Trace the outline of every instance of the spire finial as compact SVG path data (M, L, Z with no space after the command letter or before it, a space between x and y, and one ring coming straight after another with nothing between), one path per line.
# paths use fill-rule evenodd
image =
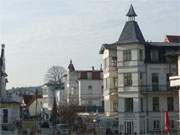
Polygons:
M72 64L72 59L70 59L70 64Z
M133 5L131 3L128 13L125 15L128 16L129 20L130 21L134 21L136 16L137 16L137 15L134 10Z
M3 50L5 48L5 44L4 44L1 45Z

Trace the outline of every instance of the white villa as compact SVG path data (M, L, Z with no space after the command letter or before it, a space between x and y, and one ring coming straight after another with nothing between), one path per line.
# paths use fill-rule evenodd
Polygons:
M119 122L119 133L128 135L133 134L141 135L148 134L161 134L164 130L164 115L167 110L169 112L170 126L171 131L176 135L179 129L177 121L178 117L178 101L179 103L178 94L178 90L174 89L169 86L169 76L176 75L177 73L177 65L175 61L171 61L166 57L166 53L180 49L180 43L171 41L172 42L163 41L165 42L146 42L138 24L138 22L134 19L137 15L134 10L133 6L131 5L129 10L126 15L128 18L118 40L114 43L110 44L103 44L100 50L100 54L102 54L103 61L104 83L104 91L105 113L108 117L113 117L118 118ZM176 81L179 86L179 77L176 76ZM174 82L172 80L171 84ZM173 80L173 77L170 79Z

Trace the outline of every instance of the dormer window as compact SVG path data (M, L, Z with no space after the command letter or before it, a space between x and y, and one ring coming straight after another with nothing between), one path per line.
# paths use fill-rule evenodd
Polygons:
M158 62L159 60L159 54L158 50L152 50L151 53L151 61L154 62Z

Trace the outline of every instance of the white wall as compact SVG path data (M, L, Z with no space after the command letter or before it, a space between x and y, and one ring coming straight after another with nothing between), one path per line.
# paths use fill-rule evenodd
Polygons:
M89 101L93 102L92 103L91 106L102 106L103 94L103 92L102 85L103 87L102 80L79 80L79 105L89 105L88 102ZM92 86L92 89L88 89L88 86Z

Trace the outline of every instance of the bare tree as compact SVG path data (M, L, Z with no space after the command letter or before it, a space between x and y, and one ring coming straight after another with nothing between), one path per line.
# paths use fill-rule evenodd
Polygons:
M47 72L47 74L45 76L45 82L48 83L57 85L62 83L62 79L64 75L66 72L66 71L63 67L59 66L52 66Z

